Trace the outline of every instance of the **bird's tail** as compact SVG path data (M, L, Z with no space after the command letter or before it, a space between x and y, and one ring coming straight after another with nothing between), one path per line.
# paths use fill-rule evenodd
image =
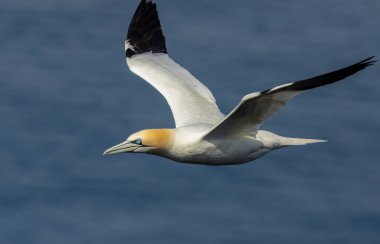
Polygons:
M325 140L313 139L295 138L286 138L283 143L283 144L287 146L300 145L304 145L313 143L328 142Z

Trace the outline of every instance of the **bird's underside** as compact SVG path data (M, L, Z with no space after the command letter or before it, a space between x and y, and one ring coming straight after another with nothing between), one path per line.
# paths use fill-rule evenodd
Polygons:
M234 164L247 162L255 159L275 149L292 145L303 145L317 142L321 142L321 140L282 137L269 132L258 130L261 124L272 116L291 99L303 91L337 82L375 63L372 56L347 67L307 79L282 85L264 91L249 94L242 98L241 102L226 116L221 113L210 90L185 69L169 57L155 4L150 1L142 0L132 18L125 43L125 51L127 62L130 70L145 80L155 88L164 96L172 111L176 126L176 129L163 129L145 130L132 134L126 141L107 150L104 154L112 154L122 152L140 152L158 155L182 162L215 165Z

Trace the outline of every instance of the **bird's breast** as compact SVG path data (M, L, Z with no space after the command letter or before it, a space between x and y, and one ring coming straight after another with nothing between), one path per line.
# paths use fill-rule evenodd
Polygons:
M199 164L215 165L238 164L248 162L256 158L260 157L262 149L262 143L251 138L240 138L238 139L229 139L208 141L202 140L184 143L182 144L177 142L167 153L166 157L179 162Z

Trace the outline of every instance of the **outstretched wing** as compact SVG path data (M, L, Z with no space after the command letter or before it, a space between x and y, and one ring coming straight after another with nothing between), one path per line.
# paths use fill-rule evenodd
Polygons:
M206 134L205 138L216 138L230 134L248 134L252 135L264 121L271 117L291 99L303 91L306 90L333 83L343 79L375 63L372 56L351 66L308 79L282 85L260 92L250 94L245 96L237 107L218 124Z
M175 121L176 127L180 127L185 126L202 123L210 124L214 125L222 120L224 116L219 110L215 102L215 99L209 89L205 86L191 74L168 56L164 37L162 31L155 4L150 1L142 0L139 5L131 21L126 40L125 47L127 62L130 70L145 80L158 90L166 99L172 111Z

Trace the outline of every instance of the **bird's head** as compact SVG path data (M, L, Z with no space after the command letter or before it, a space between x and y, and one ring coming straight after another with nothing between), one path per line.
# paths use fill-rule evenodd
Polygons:
M170 129L150 129L148 130L143 130L135 133L129 136L125 141L106 150L103 155L107 155L120 153L135 152L141 153L160 154L164 153L173 143L173 136L174 132Z

